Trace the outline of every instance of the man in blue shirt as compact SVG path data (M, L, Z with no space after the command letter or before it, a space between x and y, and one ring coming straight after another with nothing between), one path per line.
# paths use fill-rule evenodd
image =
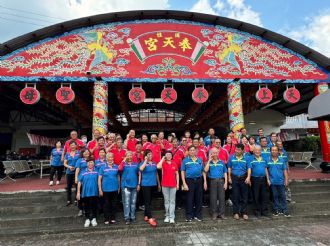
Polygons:
M267 216L268 218L267 207L267 203L268 199L267 194L267 180L268 176L267 167L267 162L261 155L261 147L257 144L254 149L254 153L249 160L249 163L251 167L251 178L252 192L254 199L255 210L254 210L256 218L257 217L262 216Z
M268 160L270 157L270 147L269 149L267 139L266 137L262 137L260 140L261 152L261 156L262 156L264 160L268 161Z
M225 211L225 192L227 189L227 169L225 163L218 158L219 150L216 148L212 148L210 152L210 157L204 169L205 173L207 173L210 180L210 208L213 221L218 218L226 219L224 215Z
M209 147L212 143L211 138L214 138L215 136L215 132L213 128L210 128L208 131L208 137L207 135L204 139L204 143L206 147Z
M276 146L277 138L277 134L273 132L272 132L269 137L270 137L270 141L268 143L267 147L270 148L273 146Z
M287 217L290 217L287 207L285 193L285 188L288 184L288 180L287 167L285 161L279 157L279 152L277 146L273 146L271 149L271 157L267 163L269 175L268 183L270 184L273 195L274 216L278 216L279 214L283 214Z
M187 191L186 204L186 221L191 222L193 218L198 221L202 221L202 206L203 184L203 178L204 180L204 190L207 190L207 185L206 176L203 170L203 164L201 159L196 156L196 148L192 145L188 147L188 156L183 159L181 167L181 174L183 185L183 190Z
M88 159L87 162L88 167L83 172L79 177L78 181L77 200L82 199L86 218L85 222L84 227L89 227L91 223L93 227L97 226L96 216L97 212L98 192L98 173L94 167L94 159Z
M248 185L250 185L251 168L247 160L243 155L244 151L244 144L236 144L235 154L230 157L228 163L228 180L231 185L232 183L233 205L233 210L234 218L238 220L240 214L242 215L244 220L248 219L247 211L248 195Z

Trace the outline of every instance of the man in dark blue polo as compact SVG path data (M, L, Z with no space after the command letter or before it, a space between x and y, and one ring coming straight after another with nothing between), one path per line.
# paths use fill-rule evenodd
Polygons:
M267 207L267 199L268 201L267 192L267 178L268 174L267 169L267 162L261 155L261 147L258 145L256 145L253 152L254 153L249 160L249 163L251 167L251 178L252 192L254 200L254 206L255 204L254 212L256 217L263 216L268 216Z
M206 174L203 171L204 168L202 160L196 156L196 148L192 145L188 147L188 156L183 159L181 167L181 174L183 186L183 190L187 191L186 204L186 221L191 222L193 218L198 221L202 221L202 205L203 185L205 190L207 190Z
M236 144L235 154L231 156L228 162L228 181L232 184L233 204L233 210L234 218L238 220L240 214L242 215L244 220L248 219L247 211L248 195L248 185L250 185L251 167L247 160L243 155L244 151L244 144Z
M269 147L267 148L271 148L272 146L276 146L277 138L277 134L273 132L272 132L269 137L270 141L269 141L267 146Z
M261 137L260 140L261 152L261 156L262 156L264 160L268 161L268 160L270 157L270 148L268 146L267 138L265 137Z
M268 182L270 185L273 195L273 203L274 211L273 216L277 216L283 213L285 217L290 217L287 206L285 192L285 187L288 186L288 180L287 167L285 161L279 157L279 152L277 146L273 146L271 149L271 157L267 163L268 170L269 176Z

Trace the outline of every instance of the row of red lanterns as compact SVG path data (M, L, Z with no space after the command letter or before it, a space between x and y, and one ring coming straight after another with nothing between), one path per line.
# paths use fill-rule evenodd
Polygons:
M259 103L266 104L272 101L273 97L273 94L271 90L266 86L262 87L260 86L258 91L256 93L256 99ZM292 86L291 87L287 86L287 88L284 92L283 95L283 99L288 103L292 103L292 104L296 103L300 100L301 96L299 90Z
M40 99L40 92L36 88L36 84L26 84L25 88L21 90L20 94L20 98L23 103L31 105L37 103ZM61 84L61 86L56 92L56 97L57 101L63 104L68 104L74 101L75 97L75 94L71 87L71 84ZM129 97L130 101L136 104L139 104L144 102L146 98L146 94L141 85L134 85L133 83L132 88L129 92ZM173 104L177 99L177 93L173 86L174 85L165 85L161 93L161 98L164 103L169 104ZM195 85L195 89L192 93L192 98L194 102L199 104L204 103L208 100L209 95L207 91L203 85ZM262 104L266 104L272 101L273 97L272 91L266 86L262 87L259 87L259 89L256 93L256 100ZM288 103L297 103L300 99L300 93L294 86L290 87L287 86L287 88L283 94L284 100Z
M141 85L140 84L136 85L132 84L132 88L129 92L129 97L130 101L136 104L138 104L143 103L146 98L146 94ZM173 104L177 99L177 93L175 89L174 90L173 85L164 85L164 88L161 93L161 99L164 103L169 104ZM195 103L200 103L198 104L205 103L208 99L209 95L207 90L205 89L203 85L195 85L195 89L192 93L192 98Z

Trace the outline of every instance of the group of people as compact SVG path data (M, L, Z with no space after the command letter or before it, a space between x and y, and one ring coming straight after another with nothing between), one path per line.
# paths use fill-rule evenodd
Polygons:
M268 137L264 136L263 130L259 128L257 137L249 136L245 128L238 133L229 132L223 146L220 138L216 137L214 129L210 128L207 136L203 138L197 132L192 139L190 132L186 131L179 140L173 132L165 139L164 131L151 135L149 140L148 136L144 134L137 138L134 130L130 130L124 140L119 134L109 133L103 137L98 129L93 132L94 139L88 143L79 139L76 131L72 131L69 139L62 148L61 142L57 142L51 153L51 161L50 186L54 185L54 176L57 172L57 186L61 181L63 165L66 169L67 195L67 206L72 205L72 188L76 185L76 199L79 210L78 216L86 215L84 227L97 226L96 218L99 210L103 211L105 224L116 224L116 213L118 198L120 193L123 206L125 224L136 223L136 206L143 204L144 210L144 220L152 226L157 226L157 222L152 213L152 201L157 192L162 192L164 199L165 214L164 223L175 223L175 209L182 206L184 196L186 221L202 221L202 210L203 204L209 202L211 216L213 220L220 219L225 220L225 203L232 205L233 217L238 220L242 218L248 221L248 214L247 209L249 197L253 198L255 216L270 216L268 211L269 198L268 191L270 186L271 199L273 204L273 216L278 216L282 214L286 217L290 217L287 206L286 197L286 188L288 184L288 159L282 143L274 132Z

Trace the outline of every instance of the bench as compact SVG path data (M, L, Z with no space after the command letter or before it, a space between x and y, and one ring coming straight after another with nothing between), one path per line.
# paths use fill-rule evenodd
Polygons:
M5 171L4 171L6 176L2 179L0 181L1 182L7 179L9 179L15 182L16 180L9 175L13 175L15 174L15 170L12 165L12 162L10 161L2 161Z
M295 163L305 163L309 164L304 168L307 169L310 167L317 169L317 167L316 167L312 164L313 152L287 152L288 154L288 162Z

